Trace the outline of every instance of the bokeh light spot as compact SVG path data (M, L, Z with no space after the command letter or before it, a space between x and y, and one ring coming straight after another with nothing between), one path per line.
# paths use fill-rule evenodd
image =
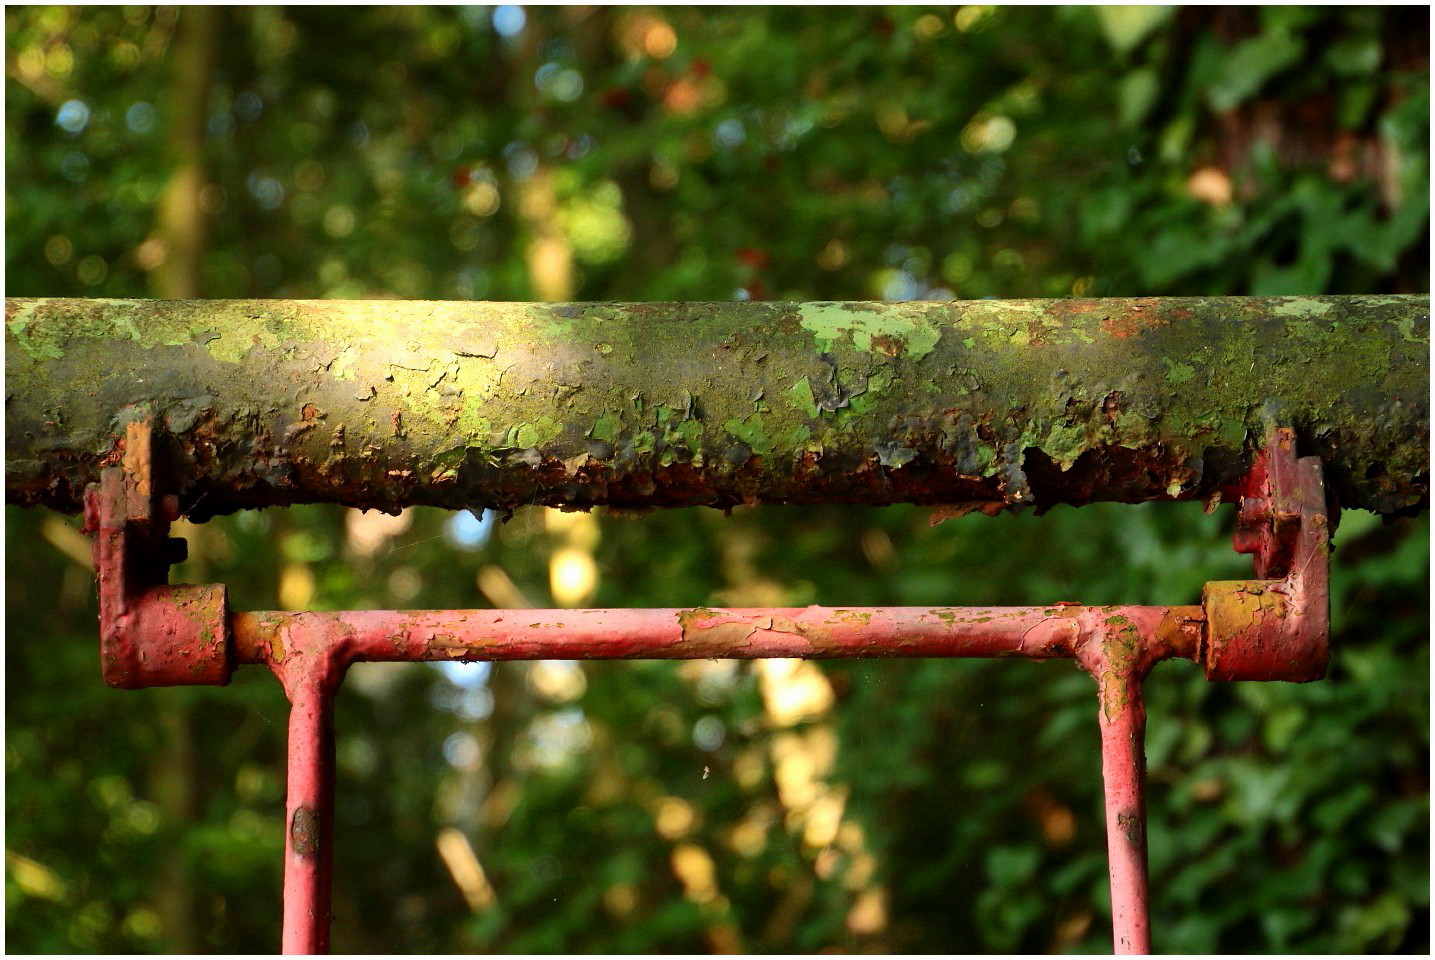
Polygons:
M83 182L87 177L90 167L90 161L87 155L78 151L69 151L62 156L60 163L60 170L65 179L75 182Z
M465 210L474 215L481 218L490 216L497 212L501 203L501 196L498 189L493 183L480 181L472 184L466 188L462 196L462 204Z
M122 70L129 70L139 63L140 56L140 50L134 43L127 41L119 41L113 47L110 54L111 60L116 67Z
M536 172L538 165L538 158L535 152L527 146L519 142L514 142L507 145L503 152L508 164L509 173L517 181L527 180Z
M69 46L63 43L59 43L51 49L46 56L46 69L53 76L57 78L67 77L72 72L74 64L74 55Z
M479 514L469 510L459 511L450 516L444 526L445 539L450 543L464 550L478 550L486 543L493 529L495 518L494 511L484 508Z
M244 91L236 98L234 112L241 120L252 121L258 118L263 113L263 103L259 95L251 91Z
M71 99L62 104L56 115L55 123L68 133L72 135L77 135L84 131L89 122L91 115L90 107L81 100Z
M492 22L494 29L502 36L509 38L517 36L523 29L526 23L526 15L522 7L517 5L500 5L493 11Z
M816 260L819 266L823 269L831 271L837 270L846 264L849 258L849 248L841 240L834 238L818 253Z
M342 205L335 205L330 207L324 216L323 225L325 232L333 238L340 239L346 237L353 231L355 224L355 215L349 207Z
M564 69L557 74L551 82L549 91L553 97L563 102L572 102L578 99L584 88L584 84L581 74L572 69Z
M725 737L726 729L722 721L718 716L710 714L702 717L695 723L693 733L693 740L696 746L706 751L714 751L723 744Z
M200 207L206 214L213 215L223 212L227 204L227 191L222 187L211 183L203 188L200 195Z
M741 121L734 118L722 122L716 129L714 136L718 144L726 149L731 150L741 145L746 140L746 129Z
M135 133L148 133L154 128L156 120L156 110L149 102L139 101L130 106L126 112L126 126Z
M89 255L81 260L77 267L77 275L81 282L90 285L97 285L103 282L107 275L108 271L107 265L104 259L97 255Z
M653 18L647 22L647 28L644 32L642 41L643 49L647 54L655 59L665 59L675 51L677 43L676 35L671 26L661 19Z
M248 190L262 208L268 210L276 210L282 205L284 197L284 189L281 183L275 178L257 173L251 173L246 182Z
M70 262L74 252L73 243L65 235L56 235L51 237L46 241L44 249L45 256L48 262L55 266L62 266Z
M932 14L925 14L917 19L914 25L914 32L920 39L929 40L942 34L947 29L942 19Z
M472 770L478 767L481 756L481 750L477 739L467 732L456 732L445 739L443 746L443 755L452 768Z

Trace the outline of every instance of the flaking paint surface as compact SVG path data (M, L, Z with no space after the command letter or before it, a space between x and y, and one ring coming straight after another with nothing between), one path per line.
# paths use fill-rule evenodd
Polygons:
M1428 499L1428 297L1019 301L940 304L629 304L573 305L291 301L7 301L7 495L14 501L78 509L78 492L113 449L127 410L148 404L176 433L181 491L205 490L207 510L324 499L391 510L404 503L505 507L516 503L662 505L832 501L952 503L993 502L1013 507L1104 499L1205 496L1240 473L1268 418L1285 418L1323 457L1343 503L1387 512L1422 508Z

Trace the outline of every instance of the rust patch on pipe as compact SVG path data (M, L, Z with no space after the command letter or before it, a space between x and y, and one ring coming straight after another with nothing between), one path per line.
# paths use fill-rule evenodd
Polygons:
M306 807L300 807L295 810L291 823L290 836L294 853L301 857L315 857L320 846L320 819L318 813Z
M699 607L689 611L681 611L677 616L682 632L682 643L709 646L717 650L744 645L758 628L756 624L726 620L715 623L711 621L727 615L722 611Z
M1156 644L1161 656L1194 660L1200 660L1202 639L1205 634L1206 614L1200 605L1172 606L1158 626L1156 634Z
M127 423L125 430L125 443L122 464L127 476L135 486L136 491L140 497L148 498L151 494L152 450L152 432L148 420Z

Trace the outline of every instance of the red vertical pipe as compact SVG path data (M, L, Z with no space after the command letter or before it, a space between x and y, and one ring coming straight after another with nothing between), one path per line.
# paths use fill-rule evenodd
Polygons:
M286 954L320 954L328 951L330 920L335 749L331 688L322 675L303 675L289 690L291 704L288 747L286 852L283 892L282 951Z
M1101 682L1104 687L1109 683L1123 688L1121 693L1103 688L1099 710L1113 928L1115 954L1147 954L1151 952L1148 901L1144 736L1145 713L1140 675L1117 678L1110 675Z

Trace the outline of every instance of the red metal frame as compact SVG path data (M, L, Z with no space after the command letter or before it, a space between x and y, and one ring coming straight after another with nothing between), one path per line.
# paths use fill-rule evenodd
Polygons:
M1207 583L1201 606L1086 606L1064 603L1047 607L953 608L654 609L509 611L229 612L224 586L167 585L167 567L183 558L183 542L167 537L179 501L158 491L149 424L136 423L127 431L123 460L86 491L86 530L95 534L103 672L108 684L126 688L190 684L225 684L239 664L265 665L278 677L290 701L283 937L285 953L325 953L329 935L334 789L333 699L350 664L362 661L588 659L984 657L1073 658L1097 681L1115 953L1150 952L1146 839L1143 680L1157 661L1173 658L1195 659L1213 680L1314 680L1323 675L1328 659L1328 520L1319 459L1296 459L1293 431L1275 428L1241 487L1236 550L1256 554L1256 580Z

